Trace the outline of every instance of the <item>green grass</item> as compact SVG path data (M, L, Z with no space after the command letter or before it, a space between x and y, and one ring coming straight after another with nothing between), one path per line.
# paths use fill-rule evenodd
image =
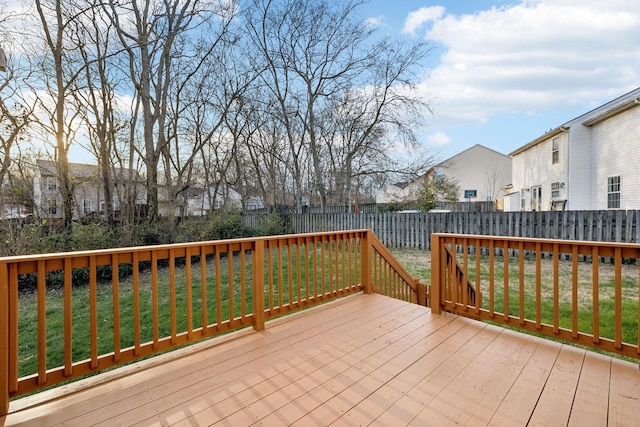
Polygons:
M520 276L524 277L524 307L525 319L536 320L536 289L535 258L529 257L525 259L523 272L517 258L509 258L508 275L509 315L519 316L520 292ZM624 264L622 268L622 341L631 344L638 344L638 294L640 285L638 279L639 270L637 265ZM599 288L599 336L611 339L615 338L614 264L601 262L599 266L598 282ZM578 286L578 328L582 333L593 334L592 264L581 260L578 264L577 282ZM572 284L573 278L571 261L559 260L558 291L559 328L572 329ZM553 260L549 258L541 259L541 323L553 324L554 293ZM430 266L430 254L426 251L420 251L409 249L395 249L391 251L410 273L428 283L430 276L427 270ZM494 256L494 310L503 314L505 305L504 260L502 256ZM482 308L489 309L490 276L489 271L489 256L482 255L480 273L481 278ZM473 283L476 279L476 255L470 254L468 258L468 275ZM458 262L463 265L463 254L457 254Z

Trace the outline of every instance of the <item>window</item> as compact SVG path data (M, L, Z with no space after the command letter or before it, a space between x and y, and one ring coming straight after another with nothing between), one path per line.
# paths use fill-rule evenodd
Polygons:
M107 212L106 211L107 207L107 203L105 202L100 202L99 207L101 213ZM108 205L111 206L112 208L112 205ZM112 209L113 211L113 208Z
M47 189L53 191L54 191L58 189L58 183L56 178L54 177L47 177L46 181Z
M619 209L621 205L621 176L613 176L608 178L607 191L607 209Z
M57 200L53 199L49 199L46 204L47 214L52 215L57 215Z
M555 164L559 163L559 137L557 137L552 140L552 164Z
M526 209L526 189L521 189L520 196L520 207L521 211L525 211Z
M534 186L536 187L531 187L531 210L534 211L541 211L542 201L542 197L541 186Z
M560 198L560 192L561 186L560 182L554 182L552 183L551 184L551 196L553 199L557 199Z
M486 195L486 201L493 201L493 194L492 189L486 189L485 193Z
M91 206L92 206L91 200L89 199L84 199L83 202L83 214L86 215L92 212Z

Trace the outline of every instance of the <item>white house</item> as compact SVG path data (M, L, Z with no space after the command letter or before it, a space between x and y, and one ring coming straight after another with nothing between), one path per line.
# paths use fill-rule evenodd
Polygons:
M73 219L78 219L90 214L97 213L105 211L104 189L104 183L99 173L99 168L95 165L76 163L69 163L69 177L73 192L74 205L73 210ZM55 162L38 159L33 181L35 213L39 217L53 220L62 219L62 202L57 169ZM126 196L120 193L119 189L124 189L128 182L129 169L113 168L112 172L113 178L112 199L114 211L119 211L121 207L121 202ZM133 178L135 189L136 204L141 205L146 203L146 194L144 190L144 179L134 170Z
M640 134L640 87L626 94L567 122L549 131L511 153L513 164L512 193L505 198L505 210L539 211L550 210L563 210L640 209Z
M492 201L501 200L504 194L503 188L511 183L511 161L510 157L479 144L477 144L437 164L424 175L412 181L393 184L380 190L376 196L376 203L413 202L418 200L424 180L428 180L430 176L441 174L458 184L459 188L458 200L462 202L467 201Z
M442 174L448 178L454 180L459 186L459 201L495 201L503 198L503 188L511 183L512 159L508 156L503 154L482 145L477 144L434 166L435 174Z
M419 197L419 194L422 188L421 181L422 177L412 181L406 181L394 183L379 190L376 195L376 203L382 204L413 202L417 201Z

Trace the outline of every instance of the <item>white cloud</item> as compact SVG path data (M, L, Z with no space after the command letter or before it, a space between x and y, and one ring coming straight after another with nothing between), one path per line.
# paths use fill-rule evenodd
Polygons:
M433 6L429 7L423 7L416 11L408 13L403 29L404 33L414 34L416 30L420 28L424 24L438 19L445 13L445 8L441 6Z
M386 18L382 15L375 17L371 17L366 20L366 24L367 26L375 28L382 27L385 19Z
M613 0L605 2L598 0L524 0L518 4L465 15L432 15L433 23L424 36L443 47L444 53L423 84L425 91L431 94L434 102L435 116L432 125L460 125L486 122L493 115L515 113L535 113L542 110L566 110L606 101L638 86L640 79L640 11L636 0ZM428 15L423 10L410 13L404 29L417 29Z
M428 144L434 146L441 146L450 144L451 140L451 139L447 134L440 132L439 132L432 134L428 135L427 140Z

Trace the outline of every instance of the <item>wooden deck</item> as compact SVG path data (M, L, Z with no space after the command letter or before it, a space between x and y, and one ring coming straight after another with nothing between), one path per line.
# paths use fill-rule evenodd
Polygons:
M205 425L373 425L388 426L411 425L580 425L640 425L640 373L638 365L449 314L435 315L427 308L378 295L357 295L268 322L265 331L244 330L35 395L11 402L10 413L0 425L78 425L167 425L182 426Z

